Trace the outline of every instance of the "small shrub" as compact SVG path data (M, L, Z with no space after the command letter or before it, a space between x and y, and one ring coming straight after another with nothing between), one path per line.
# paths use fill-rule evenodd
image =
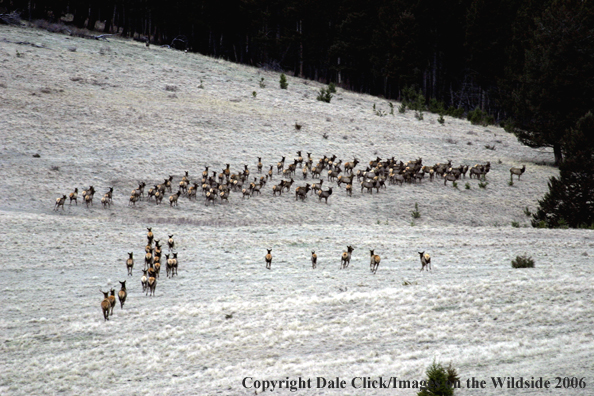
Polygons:
M528 207L527 205L524 209L524 214L528 217L529 217L533 214L532 213Z
M415 118L420 121L423 120L423 112L421 111L415 111Z
M484 147L487 149L491 150L495 150L495 146L494 144L492 145L485 145Z
M321 88L317 98L318 101L322 101L327 103L331 103L330 102L333 96L330 91L330 89Z
M259 83L260 88L265 88L266 86L264 80L264 78L262 77Z
M254 91L253 90L252 95L255 99L257 97L257 93L258 92Z
M459 188L458 185L458 184L455 180L453 183L453 187L457 189Z
M511 223L512 227L517 228L521 227L520 226L519 222L515 221L512 221Z
M389 101L390 113L392 115L394 115L394 107L392 103L390 102Z
M336 92L336 87L335 83L331 82L330 82L328 86L328 91L331 93L336 93L337 91Z
M302 126L301 124L295 123L295 129L297 130L301 130Z
M440 114L437 120L439 124L443 125L445 122L445 118L444 120L443 114L440 113Z
M398 108L398 112L402 114L404 114L406 110L406 106L403 102Z
M467 182L465 185L465 189L469 190L470 188L471 190L471 185Z
M511 260L512 268L534 268L534 264L535 264L533 259L525 254L521 256L516 256L515 260Z
M489 183L485 181L480 181L482 182L478 182L480 183L478 184L480 188L485 189Z
M200 89L204 89L203 82L203 80L200 80L200 85L197 87Z
M413 211L411 211L411 216L415 219L422 217L418 209L418 203L415 203L415 210Z
M286 89L288 88L288 84L286 76L283 72L280 76L280 82L279 80L280 88L282 89Z

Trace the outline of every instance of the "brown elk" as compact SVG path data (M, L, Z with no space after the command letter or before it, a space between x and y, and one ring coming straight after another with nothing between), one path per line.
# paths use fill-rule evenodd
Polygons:
M352 253L354 250L355 249L351 246L347 246L347 251L343 252L341 258L341 269L344 269L348 267L350 263Z
M105 321L109 320L109 315L111 304L108 297L108 292L99 291L104 294L104 298L101 303L101 306Z
M128 252L129 257L126 261L127 270L128 272L128 276L132 276L132 272L134 264L133 253L134 252L130 252L129 254Z
M376 273L379 266L380 262L381 259L379 255L375 255L374 252L374 250L370 250L370 268L371 272L375 274Z
M63 211L64 209L64 204L66 199L66 195L64 195L60 198L57 198L56 201L54 209L54 211L57 211L61 205Z
M271 253L272 249L267 249L267 253L268 252L265 257L266 268L269 269L271 269L272 257Z
M120 302L121 306L121 309L123 309L123 306L125 302L127 295L126 287L125 285L126 281L119 281L121 285L121 288L119 292L118 293L118 298Z

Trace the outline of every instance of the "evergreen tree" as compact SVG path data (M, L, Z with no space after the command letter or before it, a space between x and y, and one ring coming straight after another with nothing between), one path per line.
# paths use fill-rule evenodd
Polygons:
M510 93L509 100L513 121L511 128L521 142L532 147L553 147L556 164L560 164L563 156L563 139L567 132L583 114L594 106L594 22L594 8L591 2L583 2L575 0L554 0L549 5L535 21L535 27L525 43L526 47L523 68L515 75L508 76L514 86Z
M585 116L581 118L565 137L564 152L565 158L560 167L560 176L551 178L548 184L549 191L539 203L539 208L533 216L532 225L536 227L543 226L553 228L566 226L571 227L594 227L594 115L589 111Z

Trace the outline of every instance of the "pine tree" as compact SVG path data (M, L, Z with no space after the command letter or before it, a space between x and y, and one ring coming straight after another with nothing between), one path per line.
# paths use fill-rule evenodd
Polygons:
M565 159L560 166L560 176L551 178L548 184L549 191L539 203L539 207L533 216L532 225L536 227L547 227L552 228L568 226L573 228L594 226L594 115L589 111L565 137L564 153Z

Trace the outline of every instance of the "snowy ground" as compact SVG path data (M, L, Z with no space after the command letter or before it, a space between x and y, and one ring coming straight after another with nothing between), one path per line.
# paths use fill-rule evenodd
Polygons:
M463 381L458 395L594 395L593 232L585 230L544 230L531 228L523 208L534 210L556 170L549 166L553 153L521 146L513 136L496 127L483 128L448 116L443 127L431 113L418 122L411 112L377 117L371 107L390 112L386 100L340 90L329 104L315 100L320 84L289 77L289 90L280 90L277 74L200 56L113 39L103 42L0 26L0 190L0 236L6 256L0 290L0 395L107 395L251 395L255 389L244 389L242 381L308 378L344 378L347 389L306 389L296 394L414 395L416 390L354 389L350 381L355 377L421 380L432 361L454 365ZM177 184L186 170L195 181L207 165L218 173L228 162L235 171L247 164L254 175L258 156L266 169L285 155L289 164L298 151L311 152L314 159L334 154L345 162L357 157L365 164L376 156L410 160L421 157L426 165L451 160L454 165L492 162L487 189L479 188L477 179L459 181L459 189L426 180L417 185L391 186L375 195L362 194L356 187L352 198L333 182L334 193L326 204L311 196L304 202L296 202L293 193L273 198L270 182L261 195L245 200L233 193L228 204L209 206L182 197L178 208L144 202L128 208L129 193L141 180L152 186L172 174ZM139 286L147 226L163 244L168 234L174 234L180 261L179 278L159 278L155 297L146 297ZM490 378L497 377L547 378L555 387L555 377L585 378L586 389L495 389ZM91 185L99 191L92 209L80 204L53 213L54 198ZM127 278L128 298L123 310L118 305L108 323L102 319L100 289L117 288ZM510 260L523 252L535 258L536 269L511 269ZM350 268L339 270L340 254L349 244L355 247ZM432 254L433 272L420 272L419 250ZM104 210L96 199L113 185L114 206ZM527 165L521 180L508 187L510 166ZM369 272L369 248L383 258L376 276ZM134 276L126 277L125 260L129 251L136 253ZM470 378L487 381L485 389L465 389ZM270 247L274 258L270 272L264 268L264 256ZM310 251L318 253L318 269L311 270ZM416 202L422 217L410 217ZM299 174L294 185L304 185ZM283 389L269 394L291 394Z

